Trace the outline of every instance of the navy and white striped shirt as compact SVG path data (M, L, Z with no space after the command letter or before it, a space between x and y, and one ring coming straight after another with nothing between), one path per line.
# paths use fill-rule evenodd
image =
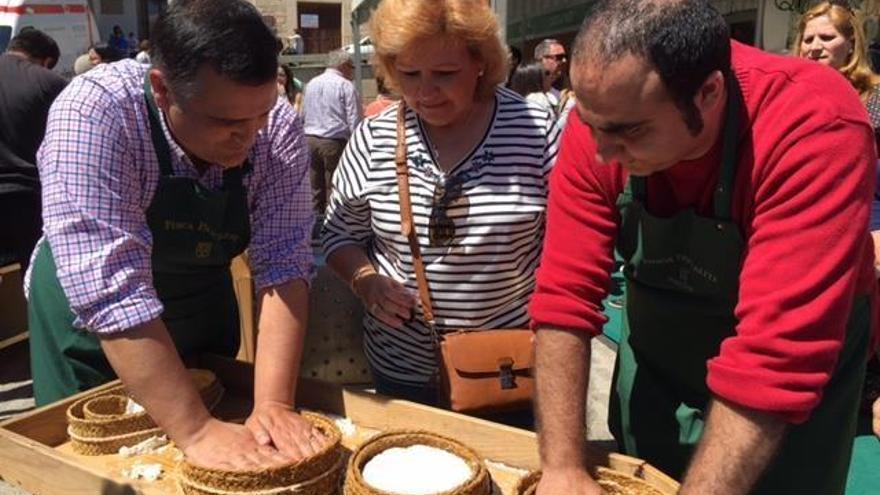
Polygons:
M415 226L423 254L438 330L526 327L528 320L526 304L534 288L534 276L540 257L549 172L555 160L559 132L552 113L504 88L495 92L496 105L491 126L473 151L447 174L435 164L421 121L412 109L407 110L406 129L411 194ZM326 255L350 243L363 246L378 272L394 279L418 293L407 239L400 234L400 209L395 164L397 105L361 124L349 142L333 180L333 190L324 226L323 245ZM368 314L365 318L365 351L372 366L384 376L403 383L422 384L432 379L436 366L432 336L418 309L415 318L396 331ZM447 247L430 247L427 230L436 186L453 180L463 184L461 197L448 206L447 215L455 222L455 240Z

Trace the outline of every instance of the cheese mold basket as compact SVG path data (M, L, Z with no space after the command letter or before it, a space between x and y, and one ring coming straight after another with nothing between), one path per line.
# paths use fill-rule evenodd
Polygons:
M204 468L184 461L179 466L179 483L184 495L272 495L285 494L308 495L338 495L345 463L345 452L341 444L341 433L332 421L322 415L303 411L302 416L311 423L329 440L321 451L314 455L291 464L254 471L230 471Z
M127 411L130 398L123 386L116 386L95 395L89 395L73 403L66 412L68 426L67 430L74 452L83 455L103 455L116 453L121 447L130 447L153 436L162 434L161 430L144 410L133 412ZM205 370L189 370L192 379L206 405L211 408L217 404L223 395L223 389L213 372Z

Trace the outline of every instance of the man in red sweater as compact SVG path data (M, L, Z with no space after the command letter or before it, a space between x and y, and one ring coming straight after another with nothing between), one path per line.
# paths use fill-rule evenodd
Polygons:
M600 333L605 321L600 304L607 292L615 248L623 259L627 286L625 323L616 366L609 423L622 451L645 459L683 482L680 494L843 494L873 321L876 295L868 223L876 158L868 119L858 96L840 75L819 65L771 55L730 41L725 20L704 0L616 0L600 2L575 41L571 72L580 118L570 118L552 178L544 253L530 310L537 335L538 408L543 472L539 495L602 493L586 471L583 452L585 395L588 381L590 338Z

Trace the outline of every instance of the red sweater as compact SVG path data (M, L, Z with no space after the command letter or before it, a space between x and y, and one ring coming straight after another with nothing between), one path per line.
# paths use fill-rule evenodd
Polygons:
M843 342L848 315L856 294L876 294L873 266L873 247L868 228L876 159L872 131L864 107L849 83L837 73L815 62L771 55L733 42L733 70L742 88L747 116L741 119L739 164L735 184L733 216L746 242L740 281L736 335L723 341L719 355L709 361L707 383L713 394L746 407L775 414L792 423L804 422L818 403L834 369ZM595 143L587 126L576 117L569 119L550 184L547 231L535 295L530 304L533 329L558 328L599 334L605 321L600 303L607 294L619 219L615 203L626 182L627 172L617 163L597 163ZM648 177L648 211L663 217L693 206L702 215L711 217L713 190L719 177L720 143L704 158L679 164Z

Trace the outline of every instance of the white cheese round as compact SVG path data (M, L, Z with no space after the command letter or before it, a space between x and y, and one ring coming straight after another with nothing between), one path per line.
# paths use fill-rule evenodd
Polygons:
M416 445L404 448L390 448L371 458L363 468L363 477L367 484L376 489L400 495L428 495L452 490L462 485L472 477L473 473L469 465L461 458L445 450L423 445Z

